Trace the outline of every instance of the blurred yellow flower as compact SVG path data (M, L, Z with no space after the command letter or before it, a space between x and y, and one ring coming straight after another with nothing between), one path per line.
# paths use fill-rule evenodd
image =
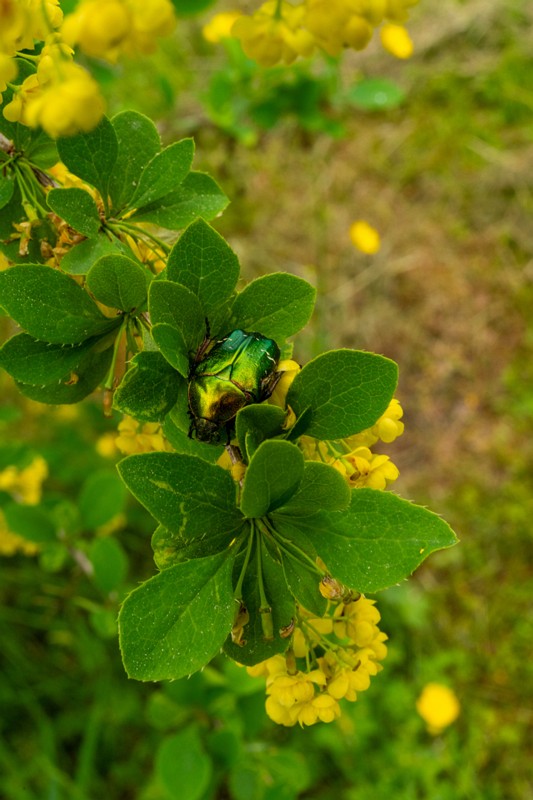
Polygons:
M105 458L114 458L118 453L118 449L116 444L117 434L112 432L106 432L97 439L95 447L99 455Z
M48 467L46 461L40 456L36 456L27 467L21 468L11 465L0 472L0 490L10 493L18 502L33 505L39 503L41 498L41 485L48 475Z
M203 37L209 42L214 43L219 43L222 39L232 37L231 30L234 23L242 12L238 11L230 11L217 14L202 28Z
M363 253L371 255L379 251L381 243L378 231L367 222L363 220L357 220L350 226L349 233L350 239L355 247Z
M381 28L380 33L381 41L384 49L399 59L407 59L413 54L414 48L413 43L406 28L402 25L390 24L386 24Z
M441 684L435 683L428 683L424 688L416 703L416 707L419 714L427 724L428 731L432 734L437 736L445 728L454 722L460 714L460 704L453 690Z

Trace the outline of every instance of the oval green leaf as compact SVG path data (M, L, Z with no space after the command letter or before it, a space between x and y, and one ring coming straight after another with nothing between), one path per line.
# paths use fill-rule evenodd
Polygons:
M225 553L193 560L168 568L137 588L126 598L119 616L119 637L124 666L129 677L144 681L171 680L187 676L206 665L219 651L232 626L235 609L231 579L234 560Z
M140 265L131 259L121 255L105 255L94 264L87 274L87 286L97 300L107 306L129 312L138 308L146 301L148 275Z
M305 424L299 426L298 434L305 433L318 439L329 440L344 438L371 427L384 412L393 396L397 384L398 370L396 363L382 356L361 351L342 349L327 352L307 363L295 378L288 391L287 402L298 416L305 414Z

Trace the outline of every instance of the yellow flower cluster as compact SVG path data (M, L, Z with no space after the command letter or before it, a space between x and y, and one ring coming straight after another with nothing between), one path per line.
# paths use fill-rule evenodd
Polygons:
M127 455L152 452L157 451L172 451L172 448L164 436L160 423L141 423L126 415L118 427L118 435L115 440L116 447L122 454Z
M380 33L383 46L397 58L408 58L412 52L412 43L403 24L408 18L409 10L419 0L303 0L295 5L284 0L268 0L250 16L244 15L238 17L231 28L231 34L239 39L246 55L266 67L282 62L290 65L299 56L309 57L317 47L333 57L339 55L344 48L363 49L368 45L376 28L382 25ZM218 27L213 23L213 31Z
M33 50L35 40L45 40L51 32L60 27L63 19L63 13L60 7L59 0L3 0L0 4L0 53L9 56L14 56L19 50Z
M387 455L373 453L369 448L379 440L389 444L403 433L404 425L401 421L403 411L398 400L393 399L384 413L372 427L350 437L334 442L319 441L307 436L300 437L300 444L307 459L318 460L333 466L345 477L351 487L359 488L366 487L377 489L383 489L398 478L400 472Z
M62 34L65 41L72 46L78 46L86 55L104 59L113 63L122 55L131 55L151 53L155 49L157 38L169 35L175 27L176 19L172 3L168 0L82 0L73 13L66 16L62 29Z
M25 504L36 504L40 502L42 484L48 475L48 467L46 461L40 456L36 456L27 467L21 468L14 466L9 466L0 472L0 490L11 494L16 501Z
M387 636L379 630L380 615L373 601L359 594L358 599L340 603L324 618L316 618L301 608L291 648L285 655L277 655L247 670L251 676L266 676L266 712L273 721L284 726L311 725L320 721L331 722L341 715L339 700L356 701L358 692L364 691L369 687L371 678L383 668L379 662L386 658L387 650L385 643ZM299 668L298 663L305 664L306 668Z
M3 112L6 119L12 122L19 122L30 127L41 127L50 135L54 137L72 135L81 131L87 131L94 128L104 113L104 103L97 84L87 71L72 60L73 51L62 44L50 44L43 47L36 71L25 79L10 103L6 105Z
M0 491L9 493L17 502L28 505L33 505L40 502L42 491L42 484L48 475L48 467L46 462L42 457L36 456L27 467L21 468L11 465L0 472ZM20 551L26 555L32 555L38 551L38 545L28 541L9 530L4 514L0 510L0 554L10 556Z
M36 72L26 77L20 86L15 86L13 98L2 111L9 121L42 128L53 137L72 135L96 127L104 112L104 102L97 83L87 71L73 61L73 47L77 47L87 55L115 62L119 56L153 52L158 37L171 34L176 20L171 0L83 0L72 13L64 17L58 0L1 0L0 5L0 92L4 91L17 75L15 56L36 66ZM40 42L44 44L38 55L30 54Z

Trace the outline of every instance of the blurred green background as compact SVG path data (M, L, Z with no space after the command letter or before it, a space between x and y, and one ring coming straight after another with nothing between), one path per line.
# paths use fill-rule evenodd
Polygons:
M399 398L405 410L406 434L385 450L402 472L395 491L444 515L462 539L456 548L432 556L411 580L377 597L391 648L383 671L355 704L346 704L341 721L304 730L278 728L264 714L264 684L222 658L187 681L148 686L125 679L118 649L115 620L121 596L154 572L150 546L151 520L123 491L113 474L114 458L99 454L95 444L119 422L103 418L98 397L73 410L43 408L20 398L11 382L2 376L0 410L0 472L10 464L26 467L39 454L49 463L42 502L54 507L65 538L43 544L40 555L0 556L0 797L9 800L226 800L291 800L297 798L356 800L528 800L532 797L533 635L532 479L533 365L533 6L526 0L425 0L409 24L416 55L399 63L376 46L360 54L263 71L246 60L231 41L216 47L205 42L200 29L214 12L240 4L221 3L180 23L177 35L152 59L111 68L94 65L113 112L131 106L156 118L165 142L193 134L197 145L195 168L208 170L233 201L215 225L239 254L246 278L281 269L310 279L320 290L315 318L297 342L295 355L302 362L325 348L348 346L385 354L400 363ZM414 705L424 686L432 681L451 687L461 703L460 718L438 736L430 736ZM380 231L383 248L372 258L356 252L347 234L351 223L363 217Z

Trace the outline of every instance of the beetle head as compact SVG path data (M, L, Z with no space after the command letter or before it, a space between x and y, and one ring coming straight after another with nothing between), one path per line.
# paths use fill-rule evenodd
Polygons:
M218 424L205 418L196 418L190 428L196 433L196 437L198 441L214 444L218 444L220 442L221 434L220 428Z

